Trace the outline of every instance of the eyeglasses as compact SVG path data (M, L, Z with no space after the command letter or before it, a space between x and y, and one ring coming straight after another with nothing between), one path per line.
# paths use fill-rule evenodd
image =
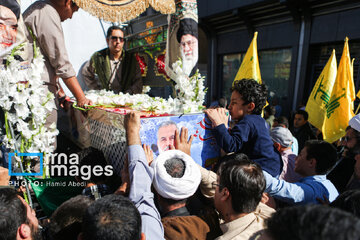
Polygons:
M109 38L113 41L115 41L119 40L120 42L124 42L125 38L122 37L112 36Z
M343 137L339 140L342 141L347 142L355 138L356 140L356 137L352 137L346 136L344 137Z

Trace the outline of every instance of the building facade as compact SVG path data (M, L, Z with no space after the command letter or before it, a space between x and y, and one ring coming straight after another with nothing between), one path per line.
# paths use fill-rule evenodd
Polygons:
M261 74L264 83L269 87L269 102L280 105L282 109L281 115L289 116L291 111L306 103L313 86L330 56L333 48L335 48L338 64L341 56L345 37L349 37L350 55L355 58L354 67L354 78L356 91L358 88L359 81L360 39L360 1L340 0L240 0L198 0L199 18L199 27L202 31L199 35L199 68L206 73L209 91L207 101L225 96L229 101L231 93L229 89L253 37L254 32L258 31L258 50Z

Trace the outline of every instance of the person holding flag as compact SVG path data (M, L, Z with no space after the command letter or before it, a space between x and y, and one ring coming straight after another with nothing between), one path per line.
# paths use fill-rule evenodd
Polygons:
M317 81L308 100L306 107L306 110L309 114L309 122L322 131L324 140L331 143L337 140L344 135L349 120L354 116L353 109L353 102L355 99L355 94L352 70L352 66L350 58L348 42L348 37L345 41L343 52L339 65L338 70L336 70L336 65L335 52L334 50L329 60Z

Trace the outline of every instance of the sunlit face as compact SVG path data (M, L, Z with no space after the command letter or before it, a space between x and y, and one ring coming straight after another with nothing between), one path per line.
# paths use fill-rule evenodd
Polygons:
M124 42L124 33L120 30L116 29L114 30L113 30L110 37L108 39L107 37L107 42L110 52L114 55L121 52L123 48Z
M67 0L65 7L63 8L61 13L60 14L61 21L64 21L68 19L71 19L74 13L78 11L79 7L71 0L69 1Z
M247 114L248 110L248 104L244 104L241 94L236 91L233 91L231 97L230 103L228 109L233 120L240 120Z
M307 157L307 147L305 147L301 150L300 154L296 157L295 162L295 166L294 171L303 176L306 176L307 164L309 163Z
M195 52L197 55L198 43L198 39L194 36L190 34L186 34L181 37L181 41L180 43L181 49L186 59L189 60L193 59L195 56Z
M355 154L357 154L352 150L357 147L355 146L358 144L358 140L356 137L355 130L351 128L347 130L345 135L342 139L341 143L345 148L343 155L351 157Z
M174 145L175 133L176 129L177 131L177 126L175 125L167 125L169 126L164 126L158 129L158 139L157 143L159 150L160 153L169 150L171 145Z
M4 50L9 47L16 42L17 26L18 28L16 15L8 8L0 5L0 51Z
M305 124L306 124L307 121L305 120L303 115L301 114L295 114L294 121L294 126L295 128L299 128L303 126Z

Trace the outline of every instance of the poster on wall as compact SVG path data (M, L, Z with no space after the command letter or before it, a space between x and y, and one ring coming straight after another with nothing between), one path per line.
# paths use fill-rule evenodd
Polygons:
M175 132L176 128L180 132L182 127L187 127L189 135L194 135L194 137L191 148L191 156L198 164L205 167L209 167L216 162L220 154L220 149L216 143L216 140L211 130L212 128L211 121L207 118L205 114L201 113L202 114L193 114L174 116L147 118L141 118L141 127L140 131L141 141L144 144L149 145L154 153L154 157L156 157L162 152L169 150L169 146L174 144Z
M185 74L190 77L195 74L197 68L198 58L198 17L197 0L175 0L176 8L176 12L168 16L168 24L165 65L165 69L168 76L173 79L176 77L172 66L178 59L182 59L182 69Z

